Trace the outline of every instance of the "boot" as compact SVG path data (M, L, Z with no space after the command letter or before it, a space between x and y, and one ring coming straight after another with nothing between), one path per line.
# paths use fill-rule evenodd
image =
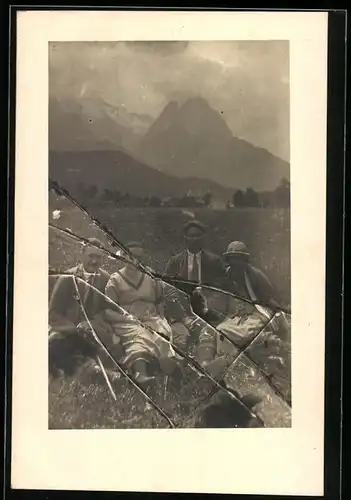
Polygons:
M148 369L147 371L148 363L143 360L139 360L134 363L133 367L134 377L135 382L141 385L142 386L148 386L153 382L155 381L155 377L148 374Z

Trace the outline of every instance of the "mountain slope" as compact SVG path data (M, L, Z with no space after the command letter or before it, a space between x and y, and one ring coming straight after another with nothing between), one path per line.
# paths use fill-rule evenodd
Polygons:
M214 199L225 201L232 197L233 191L208 180L189 178L191 179L182 179L173 177L143 164L126 153L121 151L89 150L91 151L49 151L49 174L52 179L58 182L73 193L79 184L96 184L101 190L105 188L114 189L137 196L181 197L191 190L193 195L204 195L208 190L212 192Z
M132 128L118 122L117 118L123 115L99 98L61 100L52 97L49 102L49 148L53 150L62 150L66 151L73 150L97 150L134 149L134 144L139 138L138 133L135 133ZM129 123L125 112L123 118L124 123L130 124L133 120L132 116Z
M189 99L181 106L174 102L170 102L139 142L138 155L144 158L146 162L166 172L179 177L194 176L200 178L207 178L222 185L244 189L248 187L252 187L257 190L265 190L274 189L282 177L289 177L289 164L273 155L266 150L258 148L247 142L234 137L231 131L219 113L211 108L205 99L199 98Z
M122 107L117 109L98 97L63 99L51 98L49 104L49 150L66 152L71 151L101 151L102 157L111 162L104 154L117 151L132 155L139 164L150 165L159 171L177 178L188 178L189 189L196 190L199 185L199 179L205 179L199 189L203 190L205 180L214 182L213 190L223 199L223 191L218 191L220 185L228 192L237 188L244 189L251 187L259 191L275 189L282 177L290 178L290 168L288 163L276 157L264 149L255 147L246 141L235 138L220 113L212 109L205 99L199 98L188 99L181 105L174 101L169 102L159 117L148 127L151 117L130 113ZM146 170L144 174L138 173L139 178L144 179L147 185L147 175L153 176L155 171ZM148 131L142 135L143 129Z

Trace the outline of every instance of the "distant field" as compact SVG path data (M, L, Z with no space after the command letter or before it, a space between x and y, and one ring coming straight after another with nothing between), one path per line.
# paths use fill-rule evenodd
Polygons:
M247 244L252 254L254 263L268 274L281 293L286 302L290 304L290 211L263 209L218 210L202 209L190 211L209 227L207 248L221 255L231 240L242 240ZM81 383L71 380L51 384L49 392L49 428L116 428L165 427L165 422L152 410L145 411L145 400L122 378L117 384L118 402L114 403L103 383ZM150 265L161 272L170 256L183 249L182 234L182 225L189 217L187 210L175 209L94 209L90 212L110 229L119 241L125 243L131 240L141 240L150 257ZM204 392L185 385L179 394L170 387L166 392L162 384L156 388L155 393L173 416L180 418L189 413ZM50 231L49 253L51 269L63 270L75 264L79 254L79 246L59 236L58 232ZM50 215L50 222L71 230L82 236L88 237L98 233L78 209L51 202L50 211L60 208L62 212L60 219L56 221ZM271 390L261 412L269 426L290 426L289 418L285 415L280 402ZM257 374L250 375L252 370L244 369L239 363L235 376L235 384L243 394L250 391L265 393L263 382ZM286 397L290 398L290 347L286 345L282 354L285 362L276 381ZM268 348L259 353L260 366L265 366L270 353ZM105 261L109 265L113 265L112 261ZM182 400L177 402L178 395Z

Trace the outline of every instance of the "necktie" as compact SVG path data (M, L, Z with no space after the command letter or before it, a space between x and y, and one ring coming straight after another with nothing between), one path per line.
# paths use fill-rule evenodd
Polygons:
M196 255L193 255L193 262L191 276L191 280L197 282L199 281L199 269L198 260Z

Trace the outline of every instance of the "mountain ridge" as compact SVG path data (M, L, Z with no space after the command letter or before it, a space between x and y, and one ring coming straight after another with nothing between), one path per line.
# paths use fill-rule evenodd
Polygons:
M162 198L173 197L181 197L192 191L193 195L201 196L210 191L215 199L224 202L232 197L233 191L211 181L195 178L179 179L142 163L124 151L107 150L73 151L62 151L49 150L49 171L50 177L73 192L80 183L96 185L101 190L106 188L113 189L136 196L157 196Z
M186 177L193 175L200 179L205 177L223 185L241 188L252 187L257 190L273 189L282 177L290 177L290 164L275 156L266 149L254 146L247 141L234 137L232 132L219 112L213 109L206 100L200 97L194 97L186 100L182 105L172 102L168 103L164 109L143 136L139 144L138 152L148 163L178 177Z
M213 109L203 97L192 97L180 103L175 100L169 101L158 117L148 127L144 127L145 133L141 133L142 128L138 128L139 133L127 126L137 119L140 126L140 119L127 111L123 111L123 125L118 121L122 114L114 110L113 106L99 98L60 100L51 97L49 103L49 150L54 151L71 152L78 151L120 151L124 152L139 162L161 173L168 174L174 178L206 180L230 190L252 188L261 191L274 189L282 177L290 178L290 168L289 163L273 155L266 149L254 146L245 140L236 138L219 112ZM144 115L145 122L149 119Z

